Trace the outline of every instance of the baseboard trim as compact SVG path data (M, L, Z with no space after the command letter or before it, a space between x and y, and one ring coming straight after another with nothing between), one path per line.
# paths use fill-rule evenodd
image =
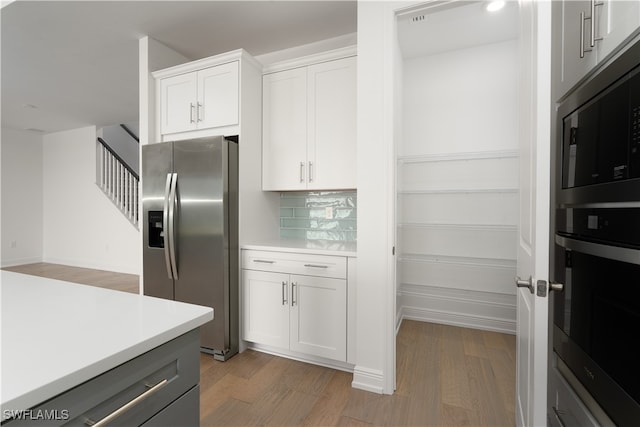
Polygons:
M382 371L367 368L359 366L356 366L353 371L353 376L352 387L358 389L384 395L384 377Z
M474 329L478 329L503 333L512 334L516 334L516 321L478 316L462 313L455 313L445 312L417 307L402 307L402 314L403 319L450 325Z
M83 261L66 259L58 258L46 258L41 261L42 262L65 265L74 267L83 268L94 269L115 272L119 273L128 274L140 275L140 272L135 268L131 266L127 266L107 264L98 263L91 261Z
M2 260L0 264L0 268L3 268L16 266L43 262L43 259L40 257L29 257L27 258L22 258L14 259Z
M405 319L444 324L511 334L516 334L516 296L489 292L467 290L423 285L424 286L402 284L397 298L399 302L398 317ZM402 320L396 319L396 326L398 329Z
M293 352L288 350L278 348L250 342L246 341L240 341L245 344L240 346L243 352L246 349L250 349L277 356L326 367L351 373L354 372L354 365L348 363L316 356Z

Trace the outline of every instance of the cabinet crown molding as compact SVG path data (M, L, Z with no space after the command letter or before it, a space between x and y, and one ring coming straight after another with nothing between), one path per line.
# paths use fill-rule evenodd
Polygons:
M315 54L303 56L298 58L281 61L267 65L262 68L263 75L306 66L319 63L350 57L357 55L357 46L355 45L345 47Z
M248 63L259 70L262 70L262 65L246 51L243 49L239 49L197 60L156 71L151 74L155 79L159 79L180 74L187 73L235 61L240 61L242 65Z

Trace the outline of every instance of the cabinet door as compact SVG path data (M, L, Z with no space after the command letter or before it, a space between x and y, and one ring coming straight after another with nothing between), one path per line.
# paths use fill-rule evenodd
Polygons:
M307 80L306 67L265 75L263 79L263 177L262 182L263 190L268 191L301 190L306 188L307 158L307 103L306 94Z
M291 300L290 323L291 330L290 343L290 350L306 353L342 361L346 361L346 314L347 310L346 301L346 280L325 278L310 276L291 275Z
M198 129L234 125L238 123L239 109L239 70L238 61L232 62L198 71L197 76L198 100Z
M562 64L560 72L559 91L558 95L561 96L565 94L583 77L594 67L597 61L596 49L589 52L589 42L591 31L591 25L590 20L586 20L583 28L580 17L583 11L587 17L591 14L591 5L590 1L571 1L562 1L562 49L561 58ZM582 58L580 57L581 45L582 40L584 52ZM599 15L601 7L596 7L596 15Z
M243 314L243 340L284 348L289 348L289 292L288 285L290 277L286 274L247 270L242 270Z
M308 189L356 189L356 56L308 66L308 138Z
M640 25L640 0L620 1L614 1L610 0L605 2L602 7L598 6L596 9L602 9L600 19L596 21L596 34L604 38L600 41L596 42L598 49L598 61L602 60L619 46L632 34L637 30Z
M175 76L164 78L160 80L160 126L162 134L167 134L192 130L196 128L196 73L188 73Z

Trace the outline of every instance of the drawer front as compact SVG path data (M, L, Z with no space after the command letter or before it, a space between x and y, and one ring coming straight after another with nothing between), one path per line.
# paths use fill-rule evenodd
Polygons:
M32 416L42 414L56 419L37 420L29 419L20 420L16 419L9 422L10 427L39 425L56 426L86 426L99 421L143 395L136 403L131 406L105 425L116 425L137 426L142 424L193 387L199 383L199 330L194 330L102 374L32 409Z
M322 255L271 251L242 250L242 268L246 269L276 272L312 276L346 279L347 270L346 257L326 255Z

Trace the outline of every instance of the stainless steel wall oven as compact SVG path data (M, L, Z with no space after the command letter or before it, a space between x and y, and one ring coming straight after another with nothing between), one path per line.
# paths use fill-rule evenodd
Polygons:
M552 303L553 326L552 331L553 350L611 420L618 425L638 425L640 421L640 355L637 350L640 326L640 42L637 42L599 72L595 77L568 96L558 109L555 184L555 210L552 281L564 283L563 291L554 293Z

